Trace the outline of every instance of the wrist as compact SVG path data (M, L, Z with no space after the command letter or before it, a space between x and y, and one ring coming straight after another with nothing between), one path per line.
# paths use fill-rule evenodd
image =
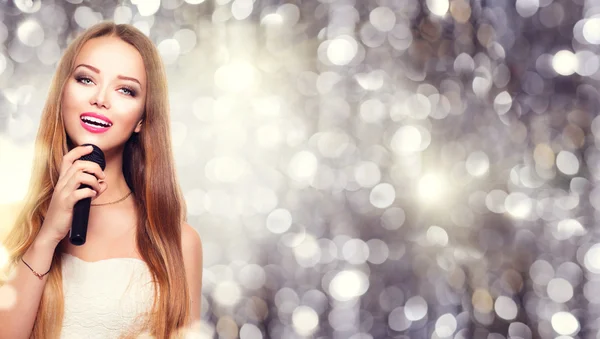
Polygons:
M44 234L40 233L35 239L32 245L35 249L37 249L45 251L49 251L53 252L56 248L58 245L60 241L58 241L50 237L45 236Z

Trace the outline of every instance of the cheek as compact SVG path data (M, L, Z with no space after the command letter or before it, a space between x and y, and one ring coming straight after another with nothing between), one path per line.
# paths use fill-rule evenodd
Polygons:
M64 89L62 100L61 104L62 106L63 115L67 114L73 109L77 106L77 99L81 95L77 95L76 91L73 85L67 84Z

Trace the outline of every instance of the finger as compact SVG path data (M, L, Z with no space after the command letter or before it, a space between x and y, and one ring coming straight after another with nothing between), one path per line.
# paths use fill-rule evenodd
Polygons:
M98 164L90 161L81 160L77 160L58 181L57 186L59 188L64 188L67 182L69 182L73 176L80 172L84 172L90 174L94 176L98 179L105 179L106 176Z
M74 206L79 200L81 200L87 198L94 198L92 197L96 196L96 192L92 189L88 188L80 188L82 189L78 189L72 193L69 197L70 201L68 202Z
M98 179L105 179L106 177L104 172L101 168L100 165L94 162L86 160L76 160L73 165L74 166L78 169L90 174L94 175Z
M79 146L74 148L66 154L63 157L61 165L61 169L60 174L64 174L73 163L78 159L83 156L92 152L94 147L90 146Z
M104 180L100 180L98 181L100 188L100 192L99 190L98 195L103 194L101 193L105 192L108 187L108 185Z
M82 184L90 186L94 190L99 193L101 190L101 188L96 177L90 174L83 172L78 172L73 175L65 186L65 190L71 192L77 190Z

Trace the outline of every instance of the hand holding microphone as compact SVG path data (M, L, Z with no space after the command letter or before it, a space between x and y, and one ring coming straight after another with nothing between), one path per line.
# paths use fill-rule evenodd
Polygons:
M105 178L102 166L105 166L103 152L97 147L92 145L88 146L83 145L73 149L64 156L62 161L58 180L42 226L37 238L55 246L71 231L70 239L73 244L80 245L85 242L85 235L89 213L89 206L91 199L103 193L108 186L104 183L100 184L97 180Z

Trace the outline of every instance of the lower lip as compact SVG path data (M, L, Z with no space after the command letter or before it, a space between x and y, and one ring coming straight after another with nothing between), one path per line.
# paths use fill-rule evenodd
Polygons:
M85 123L81 120L80 121L81 125L88 131L92 133L97 133L97 134L106 132L110 127L97 127L91 126Z

